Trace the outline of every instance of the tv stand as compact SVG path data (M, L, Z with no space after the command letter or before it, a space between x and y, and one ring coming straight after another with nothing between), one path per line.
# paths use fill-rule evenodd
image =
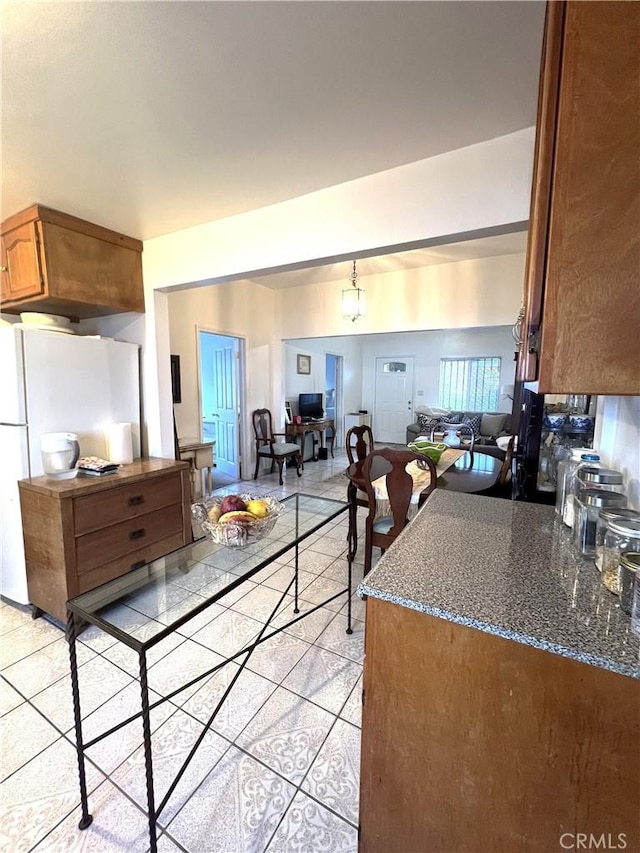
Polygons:
M286 438L300 444L301 452L301 466L304 471L304 447L306 434L318 432L320 437L320 447L324 448L326 445L326 430L332 430L328 440L331 457L334 458L333 452L335 437L335 423L334 419L328 418L323 418L312 421L299 423L286 424ZM312 461L318 461L314 439L314 447Z

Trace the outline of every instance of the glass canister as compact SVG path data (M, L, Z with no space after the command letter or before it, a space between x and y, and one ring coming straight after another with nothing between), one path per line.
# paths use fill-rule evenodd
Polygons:
M610 521L605 533L603 559L602 580L607 589L617 595L620 593L619 574L620 554L629 551L640 552L640 519L617 519Z
M600 511L606 509L612 509L626 506L627 499L625 493L597 488L582 489L574 499L574 514L573 537L574 545L582 555L595 558L596 550L596 532Z
M636 552L623 552L620 557L619 574L620 598L620 607L623 612L632 616L633 601L634 597L634 586L637 573L640 571L640 553Z
M614 521L619 518L622 519L636 519L640 520L640 511L623 508L613 508L611 509L603 509L600 511L596 529L596 543L595 564L599 571L602 573L604 553L604 541L606 532L610 521Z
M556 511L566 526L573 527L573 497L572 490L575 473L579 465L583 463L593 465L599 462L600 457L587 448L572 448L570 457L562 460L558 463L557 478Z

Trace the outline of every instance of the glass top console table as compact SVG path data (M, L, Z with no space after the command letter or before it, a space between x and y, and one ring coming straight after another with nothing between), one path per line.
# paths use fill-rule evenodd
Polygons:
M284 509L269 536L243 548L229 549L205 539L200 539L69 601L67 605L67 638L69 646L82 816L79 827L84 830L91 824L85 774L85 750L138 718L142 718L151 853L157 851L156 832L158 818L255 649L261 644L340 596L347 595L347 633L351 633L351 600L353 548L348 546L345 589L300 612L298 590L298 568L299 546L306 539L349 510L349 503L303 494L295 494L283 500ZM147 652L230 592L243 584L276 559L285 554L295 557L291 580L268 616L252 639L220 663L177 687L154 703L150 703L147 670ZM84 622L97 627L138 653L141 711L86 742L83 738L82 719L76 648L76 641ZM239 666L160 804L155 801L150 720L150 712L182 691L208 677L234 660ZM281 625L282 607L292 599L294 618ZM279 616L277 628L271 621Z

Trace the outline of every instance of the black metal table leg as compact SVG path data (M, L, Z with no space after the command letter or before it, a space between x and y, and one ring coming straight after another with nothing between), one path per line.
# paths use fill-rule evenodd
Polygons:
M294 613L297 614L300 612L299 607L299 603L298 599L299 593L299 583L298 564L299 550L298 545L296 542L295 551L295 574L294 597Z
M72 689L74 712L74 717L80 788L82 817L78 825L80 830L84 830L90 826L93 820L92 816L89 812L85 770L83 737L82 736L82 727L77 666L76 644L77 632L75 615L67 610L67 624L66 635L69 647L71 683Z
M144 747L147 791L148 816L150 837L150 853L157 853L156 826L156 819L154 794L151 735L150 728L150 717L146 657L145 651L141 651L139 655L140 681Z

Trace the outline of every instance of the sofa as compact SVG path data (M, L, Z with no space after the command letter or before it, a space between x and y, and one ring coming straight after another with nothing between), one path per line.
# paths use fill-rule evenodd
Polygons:
M418 407L415 411L416 421L408 425L406 431L406 437L407 443L415 441L418 436L430 436L433 423L445 419L453 423L468 423L474 430L474 448L480 452L503 459L506 453L496 446L496 438L511 435L511 413L495 412L459 411L455 412L429 407Z

